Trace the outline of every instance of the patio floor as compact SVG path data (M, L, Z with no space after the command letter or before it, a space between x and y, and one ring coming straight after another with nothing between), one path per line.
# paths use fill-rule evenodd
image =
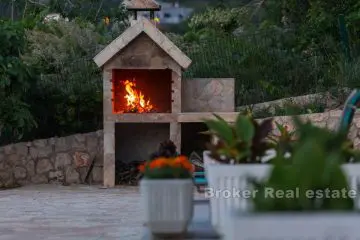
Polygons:
M122 239L127 240L140 239L143 233L142 218L143 215L140 206L140 195L137 187L127 187L112 189L102 189L92 186L72 186L68 187L47 185L41 185L8 190L0 191L0 240L17 240L21 239L34 240L99 240Z
M100 186L83 186L79 185L66 187L53 185L38 185L0 191L0 240L18 240L22 239L31 240L135 240L141 239L144 232L143 221L143 212L140 203L140 195L138 187L120 187L112 189L101 189ZM201 195L195 194L196 198L201 198Z

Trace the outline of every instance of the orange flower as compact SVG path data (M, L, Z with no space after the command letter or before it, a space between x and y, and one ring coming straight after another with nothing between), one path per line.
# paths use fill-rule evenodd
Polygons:
M152 169L155 168L159 168L163 167L170 164L168 164L169 159L165 158L159 158L157 159L156 159L152 161L149 163L149 167Z
M186 169L187 170L192 172L194 171L194 167L186 156L178 156L174 161L175 164L181 167Z
M142 174L145 170L145 164L141 164L138 168L138 169Z
M181 155L177 157L176 156L175 161L183 163L184 162L189 162L188 158L185 156Z
M165 158L163 157L155 159L148 163L149 168L151 169L167 167L174 168L182 168L187 170L188 171L192 172L194 171L194 167L192 163L190 162L186 156L179 156L175 158Z

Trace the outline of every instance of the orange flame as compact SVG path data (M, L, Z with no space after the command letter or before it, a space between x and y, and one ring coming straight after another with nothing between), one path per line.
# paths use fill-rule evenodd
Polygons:
M127 94L123 97L127 100L127 109L123 112L136 112L138 113L151 112L154 108L149 99L146 102L144 94L140 91L136 89L136 85L135 81L131 81L127 80L123 82Z

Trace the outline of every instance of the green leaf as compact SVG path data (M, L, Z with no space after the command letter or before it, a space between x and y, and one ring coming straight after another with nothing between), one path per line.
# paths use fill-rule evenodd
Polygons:
M255 128L253 124L249 118L245 116L239 114L236 120L235 127L236 135L242 140L246 142L250 142L253 138L255 134Z
M216 135L220 140L222 140L229 145L232 145L234 142L234 137L232 129L228 123L222 121L212 120L205 120L204 122L210 131Z

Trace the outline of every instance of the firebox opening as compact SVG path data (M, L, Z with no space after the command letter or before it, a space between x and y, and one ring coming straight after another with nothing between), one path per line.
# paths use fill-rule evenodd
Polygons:
M114 69L112 73L112 92L113 96L112 100L113 106L113 113L117 114L120 113L171 113L171 91L172 73L170 69Z
M210 138L208 135L202 134L200 133L208 130L208 129L204 123L183 123L181 129L181 137L182 141L181 146L181 153L186 155L193 159L202 161L202 155L204 150L206 150L206 143L210 142Z
M161 142L169 139L170 133L170 123L116 123L115 126L115 184L131 184L132 179L128 179L131 174L127 174L126 172L130 171L132 167L137 166L137 162L148 160L151 154L157 150L160 143Z

